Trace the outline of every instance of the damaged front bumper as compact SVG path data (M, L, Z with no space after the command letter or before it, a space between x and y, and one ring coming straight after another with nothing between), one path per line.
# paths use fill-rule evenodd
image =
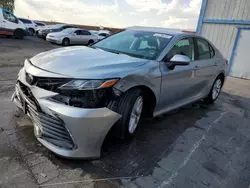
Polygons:
M101 108L97 108L87 109L70 106L50 100L50 98L58 94L38 87L29 85L26 81L25 76L25 72L32 71L33 74L39 72L39 75L43 75L47 72L39 69L35 71L36 67L22 68L19 73L19 77L16 85L16 89L12 97L12 101L29 116L33 123L35 136L43 145L58 155L69 158L96 158L100 157L100 152L103 141L108 132L113 125L121 116L121 115L105 107ZM47 74L53 74L52 72Z

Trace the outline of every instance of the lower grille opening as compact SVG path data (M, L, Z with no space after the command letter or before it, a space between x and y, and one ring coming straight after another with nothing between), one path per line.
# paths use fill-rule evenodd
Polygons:
M25 85L20 82L19 83L20 89L23 96L20 97L20 98L24 97L27 103L26 108L27 113L30 117L35 125L36 126L38 126L42 133L39 136L40 138L45 140L54 145L65 149L70 150L74 149L75 147L74 143L63 121L59 118L55 116L52 116L41 111L41 110L38 103L32 93L30 89Z

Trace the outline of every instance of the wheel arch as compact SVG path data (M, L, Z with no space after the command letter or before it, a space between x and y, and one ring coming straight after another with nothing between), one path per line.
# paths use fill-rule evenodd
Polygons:
M31 27L29 27L28 30L33 30L35 34L35 29Z
M225 80L225 73L224 72L220 72L216 78L219 77L223 78L222 79L222 84L224 84Z
M62 40L62 45L64 45L64 40L67 40L65 39L69 40L69 46L71 43L71 41L69 37L64 37Z
M144 103L142 115L144 117L150 118L154 116L153 115L157 102L157 100L155 94L151 88L145 85L139 85L131 87L130 87L127 91L134 89L138 89L142 90L143 94Z

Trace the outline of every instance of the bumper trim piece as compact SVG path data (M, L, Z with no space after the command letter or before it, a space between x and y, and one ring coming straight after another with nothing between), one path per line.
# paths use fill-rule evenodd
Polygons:
M31 101L27 95L25 95L23 90L29 90L27 87L22 84L18 83L16 87L17 87L16 92L15 92L18 97L14 100L20 100L19 105L20 103L19 108L25 108L24 110L26 114L30 117L35 127L34 126L36 136L41 138L42 139L46 140L59 147L72 150L76 148L76 147L68 131L65 126L63 121L57 117L52 116L39 111L35 104L37 104L37 102L33 101ZM22 104L24 103L28 103L24 106Z

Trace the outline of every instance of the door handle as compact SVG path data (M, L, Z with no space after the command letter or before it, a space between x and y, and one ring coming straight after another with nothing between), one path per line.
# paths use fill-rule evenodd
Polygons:
M193 69L194 71L199 70L199 67L197 66L196 65Z

